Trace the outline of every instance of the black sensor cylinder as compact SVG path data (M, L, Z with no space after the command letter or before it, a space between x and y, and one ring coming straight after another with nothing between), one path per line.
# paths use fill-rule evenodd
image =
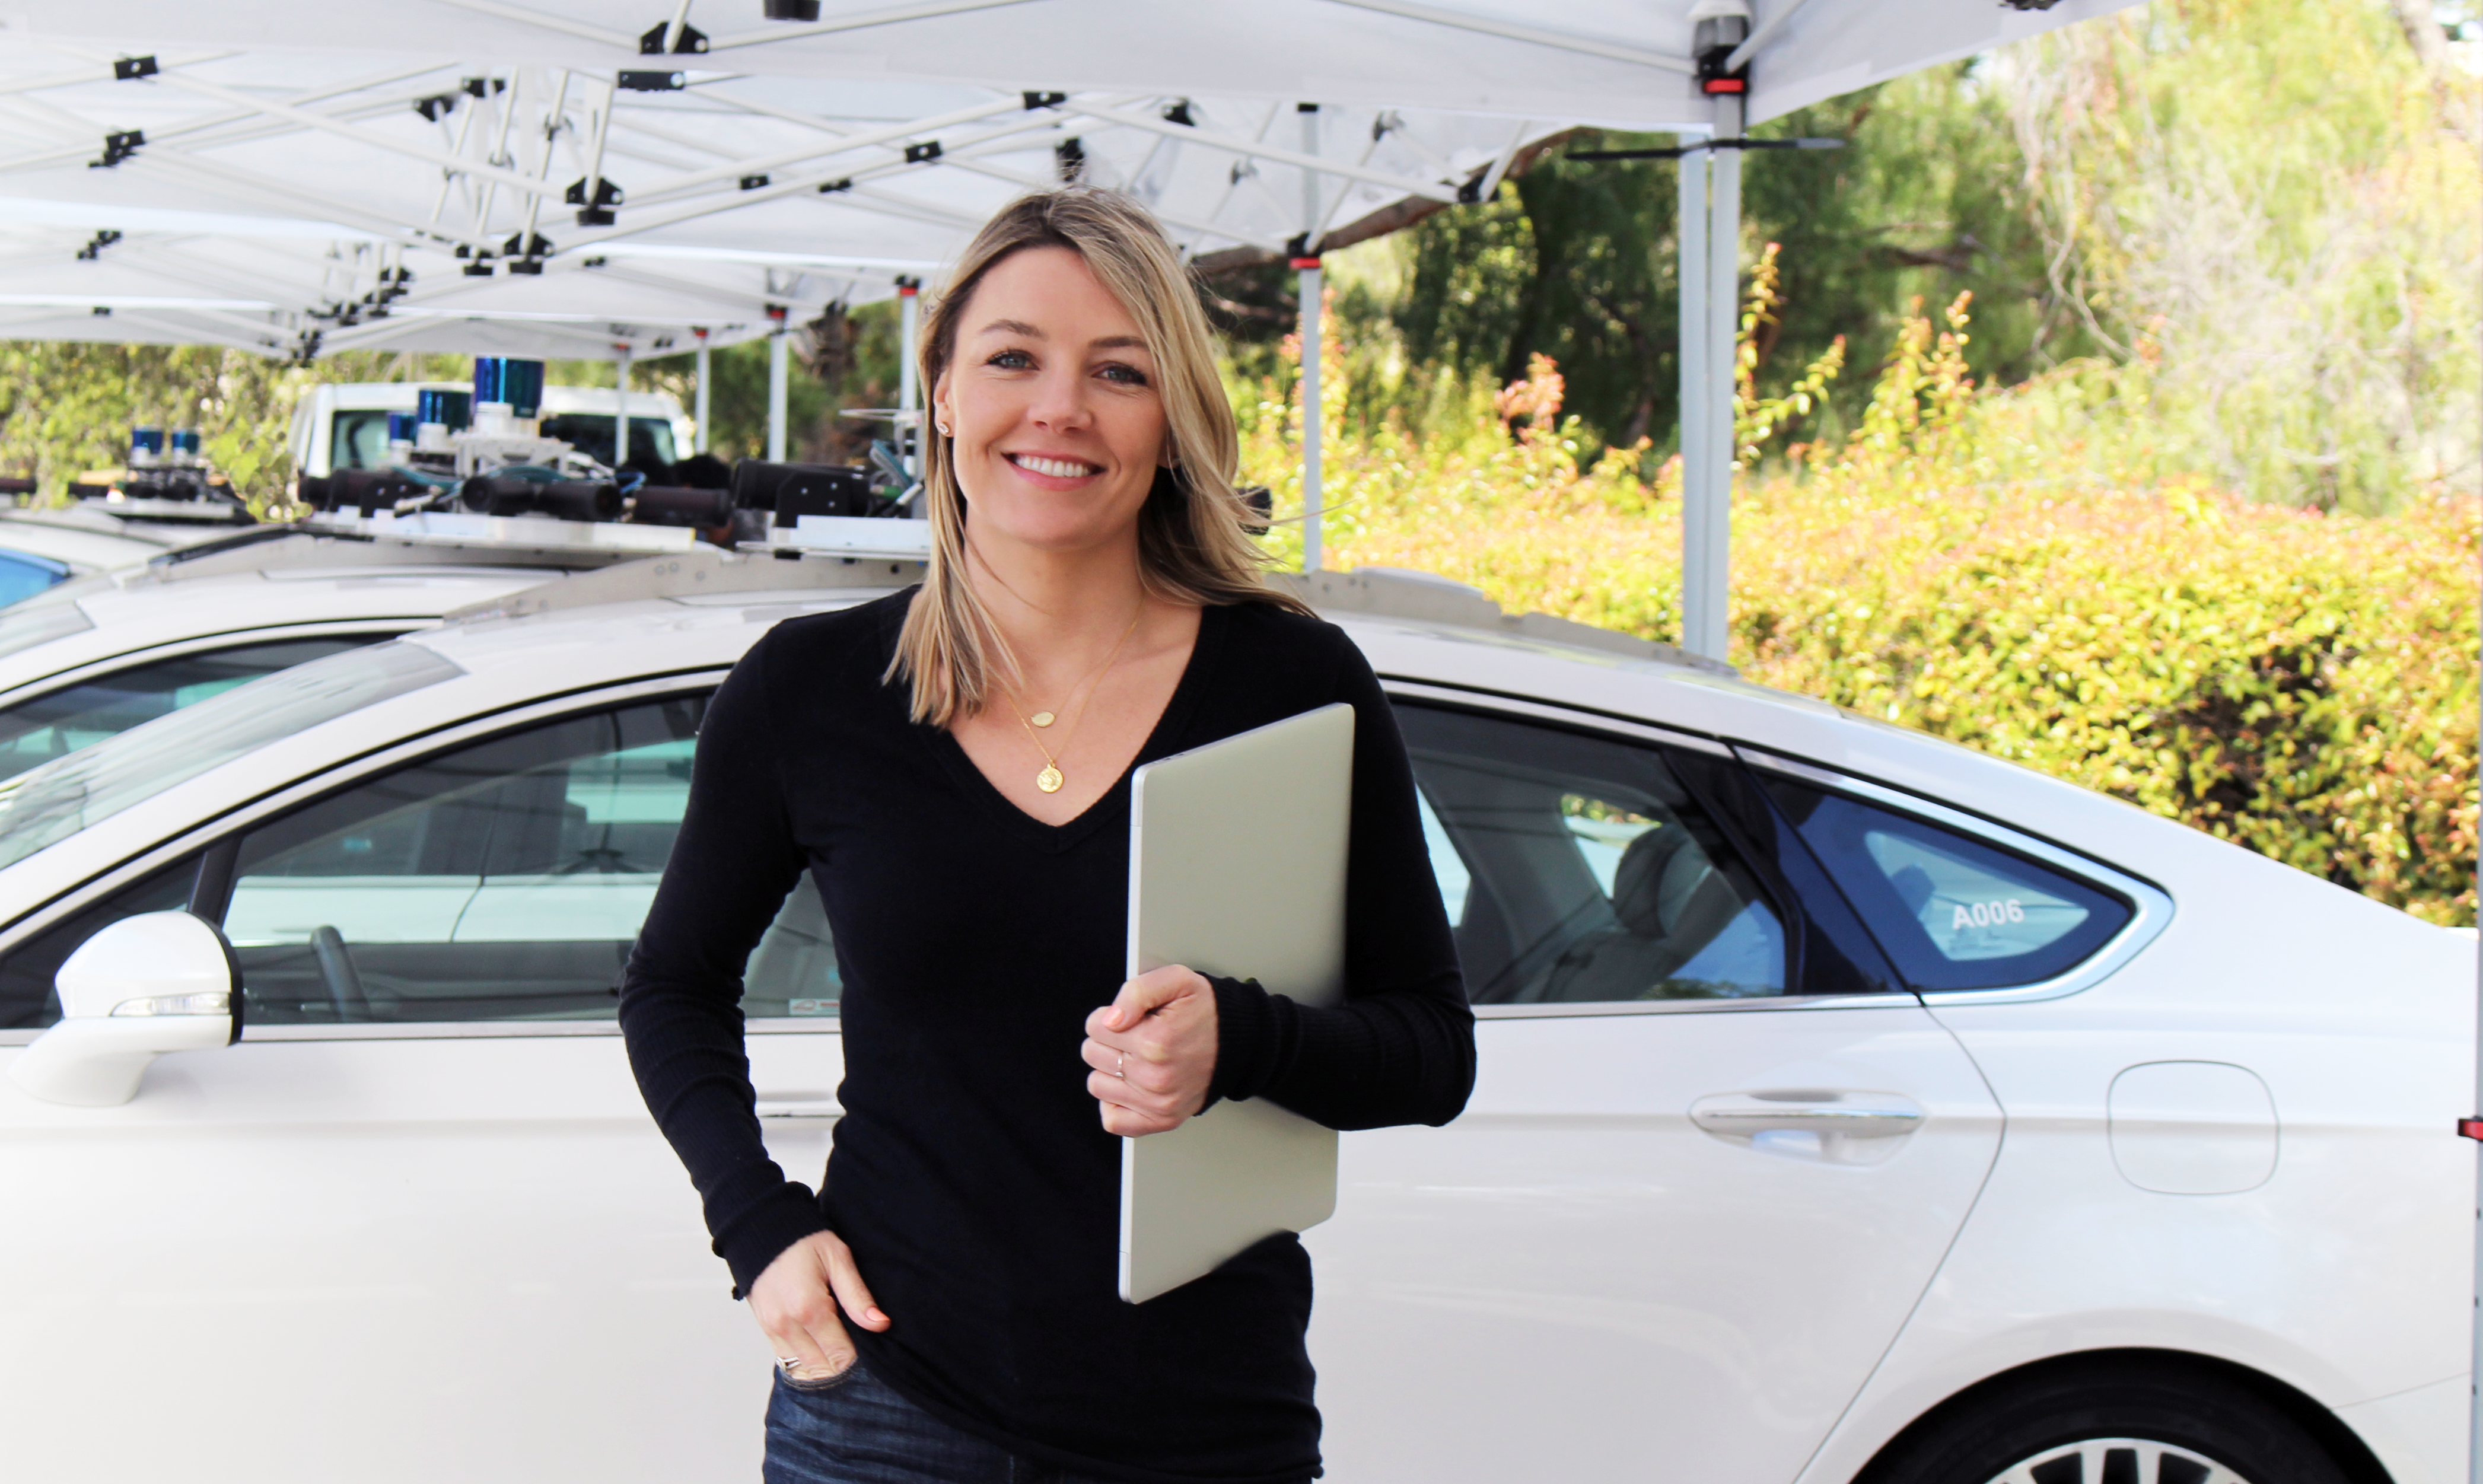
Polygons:
M710 528L731 522L734 506L730 490L681 487L643 485L634 493L633 518L637 523Z
M569 480L538 481L505 475L481 474L467 480L461 490L461 502L467 511L494 517L535 515L578 521L613 521L621 517L623 504L617 486L609 481Z

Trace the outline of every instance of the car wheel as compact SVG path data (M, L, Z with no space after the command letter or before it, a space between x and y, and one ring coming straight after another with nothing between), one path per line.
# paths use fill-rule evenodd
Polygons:
M1956 1398L1902 1435L1863 1474L1856 1484L2352 1484L2326 1447L2281 1407L2236 1377L2160 1357L2120 1358L2063 1365L1994 1382Z

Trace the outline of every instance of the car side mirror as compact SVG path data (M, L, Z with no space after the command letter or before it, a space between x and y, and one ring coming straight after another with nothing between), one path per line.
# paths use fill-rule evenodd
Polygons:
M201 918L177 911L141 914L111 923L87 940L63 965L54 980L64 1017L36 1039L9 1067L10 1077L24 1091L45 1101L85 1106L113 1106L131 1100L147 1067L160 1053L227 1046L239 1038L241 1002L235 960L222 932Z

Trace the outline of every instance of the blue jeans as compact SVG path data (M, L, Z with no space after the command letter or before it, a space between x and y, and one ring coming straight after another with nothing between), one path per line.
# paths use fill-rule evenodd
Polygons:
M793 1383L778 1370L766 1418L766 1444L762 1474L763 1484L1106 1484L1105 1480L1016 1455L937 1418L903 1398L857 1362L841 1375L821 1383Z

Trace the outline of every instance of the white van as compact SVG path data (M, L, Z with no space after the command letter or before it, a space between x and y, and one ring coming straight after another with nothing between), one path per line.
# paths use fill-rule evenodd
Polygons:
M289 442L297 472L323 478L341 468L374 468L387 466L387 413L415 411L418 393L426 389L471 391L469 382L397 383L322 384L311 389L297 408ZM612 464L614 422L620 408L615 388L546 386L541 415L542 434L567 441L590 458ZM630 453L637 463L669 464L692 452L695 426L670 393L634 389L629 392Z

